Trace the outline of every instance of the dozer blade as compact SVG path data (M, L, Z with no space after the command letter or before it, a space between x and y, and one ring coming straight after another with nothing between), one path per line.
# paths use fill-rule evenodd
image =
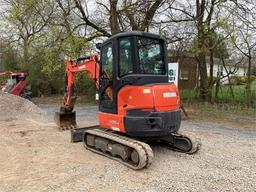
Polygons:
M76 128L77 124L76 123L76 112L74 111L72 112L55 112L55 114L54 118L55 122L58 126L60 130L68 130Z
M201 142L198 138L189 137L185 135L177 133L174 134L174 133L169 136L169 142L168 139L164 141L167 141L168 147L169 148L175 151L181 152L189 154L193 154L199 151L201 147L202 143Z

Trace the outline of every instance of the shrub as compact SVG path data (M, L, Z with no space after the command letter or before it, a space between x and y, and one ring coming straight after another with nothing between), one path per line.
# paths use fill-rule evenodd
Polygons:
M243 85L247 83L248 79L248 77L246 76L232 76L231 79L231 84L234 85ZM256 76L251 76L251 81L252 83L255 79L256 81Z

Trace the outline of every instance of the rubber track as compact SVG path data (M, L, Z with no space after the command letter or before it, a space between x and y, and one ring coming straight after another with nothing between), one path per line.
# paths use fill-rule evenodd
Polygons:
M127 137L115 134L112 132L95 129L93 130L89 130L85 131L85 134L95 135L96 136L104 138L118 143L129 147L136 150L138 152L140 161L137 165L134 165L124 161L121 159L117 157L111 156L110 154L104 153L94 148L87 146L85 140L84 142L84 146L89 150L102 155L108 157L117 161L135 170L141 169L149 166L152 162L154 157L153 152L151 148L148 144L132 139Z

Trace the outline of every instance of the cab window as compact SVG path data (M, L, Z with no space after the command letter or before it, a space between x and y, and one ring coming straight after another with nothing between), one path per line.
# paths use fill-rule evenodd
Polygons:
M162 44L160 40L153 39L149 38L142 37L138 37L138 45L139 65L139 73L142 74L146 74L163 75L166 73L164 61L164 56Z
M111 44L108 45L103 47L102 50L101 62L102 66L102 73L105 73L108 79L111 80L112 80L113 76L112 74L113 64L113 55L112 48Z
M133 73L133 69L132 54L132 49L131 38L121 38L119 41L119 75L121 77L125 75Z

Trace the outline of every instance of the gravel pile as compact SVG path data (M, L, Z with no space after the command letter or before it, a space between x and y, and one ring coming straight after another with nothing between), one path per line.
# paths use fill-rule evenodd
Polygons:
M46 114L46 112L41 109L34 104L30 101L26 99L11 94L5 93L0 92L0 120L13 120L17 119L28 120L34 121L40 123L44 123L48 121Z

